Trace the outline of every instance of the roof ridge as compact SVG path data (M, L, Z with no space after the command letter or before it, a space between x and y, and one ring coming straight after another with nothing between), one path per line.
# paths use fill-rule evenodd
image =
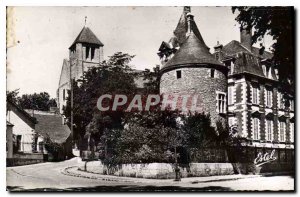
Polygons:
M89 27L84 26L72 44L69 48L69 49L75 45L73 44L80 43L86 43L95 44L100 46L104 46L104 45L92 31Z

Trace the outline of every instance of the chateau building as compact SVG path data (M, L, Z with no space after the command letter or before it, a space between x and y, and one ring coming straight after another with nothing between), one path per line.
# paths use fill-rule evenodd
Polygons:
M189 13L187 14L185 9L181 17L178 25L174 32L175 36L181 37L186 35L186 39L181 43L181 39L172 38L171 41L178 40L171 46L177 46L172 50L177 52L168 60L168 52L162 51L158 54L162 55L163 62L167 62L161 67L160 90L160 94L181 94L188 95L195 94L199 96L198 99L201 103L201 109L210 113L212 120L212 124L215 125L217 121L225 122L226 118L226 103L227 81L226 77L228 68L213 56L209 51L209 49L206 45L196 25L192 15ZM184 28L188 31L183 32Z
M80 33L74 41L69 48L69 59L64 59L60 76L58 89L57 91L58 105L60 113L63 113L63 108L66 104L66 100L70 89L70 79L78 80L83 74L86 71L91 67L95 66L99 66L100 62L103 61L103 44L90 29L89 27L84 26Z
M294 98L290 95L288 99L283 99L283 90L278 78L278 72L273 66L271 61L273 54L266 51L261 52L259 48L253 47L251 41L251 31L247 30L241 29L240 34L240 41L233 40L224 46L218 43L214 48L214 54L209 53L209 48L205 43L190 12L190 7L184 7L184 9L177 26L171 39L167 42L163 42L159 48L158 56L160 57L162 65L161 72L160 90L161 94L169 93L176 94L200 94L203 104L203 111L210 113L213 125L219 119L227 119L229 126L237 128L238 135L246 140L248 146L287 149L294 149Z

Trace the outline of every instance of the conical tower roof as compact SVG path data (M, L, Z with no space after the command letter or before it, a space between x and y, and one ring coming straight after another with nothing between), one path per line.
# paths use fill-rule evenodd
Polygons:
M174 68L183 66L189 64L197 65L202 64L206 64L220 66L225 67L222 63L215 59L214 57L209 51L207 47L204 43L202 39L201 41L192 30L187 38L180 48L174 55L162 68L162 70Z
M174 35L177 37L179 45L181 46L185 41L186 39L186 35L188 31L188 25L187 14L190 13L191 9L192 8L188 7L185 6L182 14L177 25L177 26L174 31ZM209 49L209 48L205 43L196 24L194 20L192 20L191 23L191 28L194 33L200 41L201 42Z
M77 37L69 48L70 48L77 43L86 43L93 44L101 46L105 46L103 44L91 30L87 27L83 27L83 28Z

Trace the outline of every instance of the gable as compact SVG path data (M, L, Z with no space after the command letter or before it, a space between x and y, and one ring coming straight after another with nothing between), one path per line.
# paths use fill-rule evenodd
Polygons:
M36 120L35 118L30 115L25 111L19 107L15 104L9 101L7 101L7 111L13 112L12 113L16 116L18 120L16 121L20 122L20 121L27 125L31 128L33 129L35 128ZM11 122L11 120L7 120L9 121L13 124L16 124L13 122ZM11 115L10 113L9 115Z
M65 84L68 83L69 83L70 79L69 80L70 76L70 69L69 62L66 58L65 60L64 58L62 67L59 81L59 86L57 87L60 87Z

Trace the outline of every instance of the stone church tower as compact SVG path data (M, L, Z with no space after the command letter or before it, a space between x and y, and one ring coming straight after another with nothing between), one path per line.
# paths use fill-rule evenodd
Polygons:
M85 25L79 34L69 48L69 59L64 59L60 77L58 89L57 91L58 105L60 113L63 113L63 108L66 104L66 100L68 96L68 93L70 89L70 80L71 78L76 80L83 76L83 73L89 69L90 67L99 66L103 59L103 44L92 31L87 27Z
M191 14L186 12L187 8L185 8L172 39L177 41L176 48L173 48L174 54L171 58L165 58L161 69L160 88L160 94L173 94L188 95L197 94L201 103L202 112L209 113L211 117L213 126L215 126L217 120L226 121L227 105L226 97L227 89L227 68L211 54L201 35Z

